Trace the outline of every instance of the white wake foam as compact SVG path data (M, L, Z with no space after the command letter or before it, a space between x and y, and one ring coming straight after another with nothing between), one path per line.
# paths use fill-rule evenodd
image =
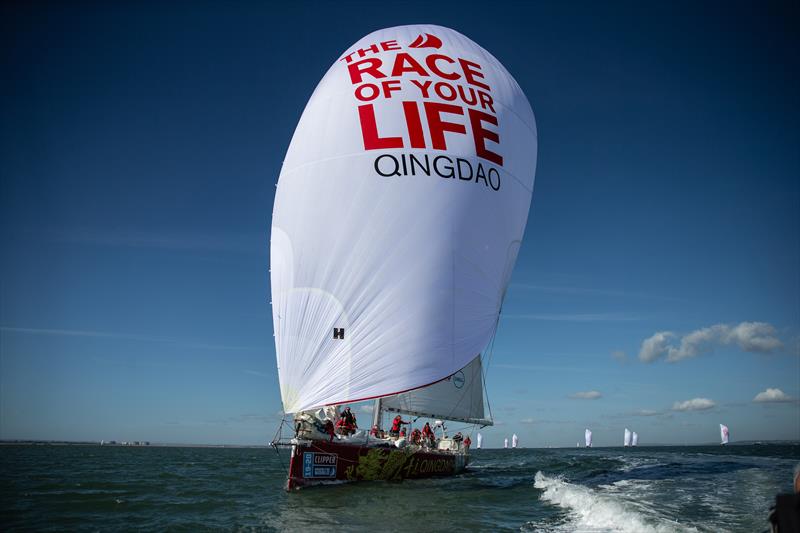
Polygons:
M583 486L571 484L560 479L546 476L541 472L536 473L534 486L544 491L541 499L570 511L573 521L564 528L570 531L587 531L598 532L605 531L639 533L662 533L688 530L684 527L657 517L648 517L631 505L618 499ZM687 531L697 531L692 528Z

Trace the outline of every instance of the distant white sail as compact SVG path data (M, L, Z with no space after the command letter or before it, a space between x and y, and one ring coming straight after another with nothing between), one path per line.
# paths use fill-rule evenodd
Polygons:
M515 434L513 434L512 437L512 448L517 448L518 444L518 436Z
M627 447L631 445L631 439L632 435L630 430L626 427L624 430L624 446Z
M585 443L586 447L591 447L592 445L592 432L589 428L585 429Z
M480 449L482 446L482 442L483 438L481 433L478 433L477 436L477 449Z
M580 447L580 443L578 442L576 442L576 448L579 448Z
M631 446L637 446L638 442L638 433L634 432L632 433Z
M720 424L721 444L723 445L728 444L729 440L729 429L726 425Z
M504 448L508 448L508 438L505 438L504 441Z

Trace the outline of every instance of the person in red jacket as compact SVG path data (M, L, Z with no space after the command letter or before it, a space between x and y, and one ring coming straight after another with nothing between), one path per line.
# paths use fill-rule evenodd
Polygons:
M410 421L403 421L401 416L397 415L393 420L392 425L390 432L390 436L397 438L400 433L401 425L405 425L410 424Z
M427 440L429 445L435 445L435 439L434 432L427 421L422 431L422 436L423 440Z
M468 435L464 440L463 443L464 447L468 450L471 444L471 440Z
M355 415L351 411L349 406L346 406L337 423L337 432L346 436L355 433L356 429L358 428Z

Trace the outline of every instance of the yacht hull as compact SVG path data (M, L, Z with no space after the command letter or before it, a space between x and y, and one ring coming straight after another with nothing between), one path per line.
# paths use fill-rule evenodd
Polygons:
M320 441L304 441L292 445L292 449L286 490L293 490L309 486L347 482L381 480L392 481L456 475L463 472L468 462L468 453L432 450L416 446L410 446L400 449L390 445L380 446Z

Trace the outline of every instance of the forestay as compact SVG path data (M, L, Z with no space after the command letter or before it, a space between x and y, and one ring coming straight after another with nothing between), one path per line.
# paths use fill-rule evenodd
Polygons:
M467 366L443 380L432 385L397 395L385 397L381 400L381 409L416 416L423 416L431 418L440 418L484 425L492 425L493 421L484 417L484 403L481 359L479 355L470 362Z
M285 412L295 413L321 406L387 396L429 385L454 374L485 348L493 334L526 224L534 179L537 139L534 115L521 88L496 58L466 37L441 26L417 25L379 30L361 39L337 58L308 101L288 149L278 183L273 212L270 253L273 321L282 400Z

